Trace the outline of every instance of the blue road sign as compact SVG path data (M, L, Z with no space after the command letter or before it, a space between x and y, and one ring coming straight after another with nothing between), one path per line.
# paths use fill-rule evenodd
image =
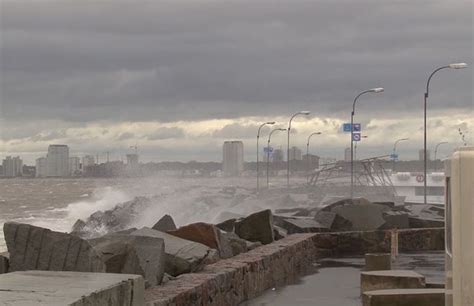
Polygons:
M273 148L271 147L264 147L264 153L273 153Z
M353 126L353 132L361 132L361 124L359 123L354 123Z
M390 156L391 160L393 161L397 161L398 159L398 154L392 153Z
M343 126L343 131L346 132L351 132L351 124L349 123L344 123Z
M352 136L352 140L357 142L361 140L361 134L359 133L353 133Z

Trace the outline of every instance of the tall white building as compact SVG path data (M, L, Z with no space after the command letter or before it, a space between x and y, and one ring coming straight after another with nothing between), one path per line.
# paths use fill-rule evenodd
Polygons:
M69 149L67 145L51 145L48 147L47 160L47 177L62 177L69 176L70 172L69 171Z
M3 161L2 165L3 167L3 176L8 177L13 177L22 176L23 161L19 158L21 157L15 157L7 156Z
M69 170L70 176L74 176L80 174L80 158L78 157L69 157Z
M243 141L225 141L223 147L223 171L225 176L240 176L243 170Z
M45 157L42 157L37 159L35 164L36 168L36 177L46 177L47 175L47 160Z
M302 150L294 146L290 148L289 155L289 160L302 160Z

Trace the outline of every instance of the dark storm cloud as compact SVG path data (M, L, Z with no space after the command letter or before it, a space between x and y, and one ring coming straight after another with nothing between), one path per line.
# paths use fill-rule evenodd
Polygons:
M314 109L318 115L346 114L354 94L369 87L385 86L386 94L376 97L378 112L404 112L419 108L427 75L438 65L460 60L472 63L472 2L468 0L438 1L244 1L102 1L41 1L7 0L2 2L1 29L1 92L2 116L11 123L23 119L55 119L84 122L98 120L155 120L166 121L211 118L232 118L249 115L285 115L299 109ZM433 81L433 98L430 102L432 108L472 108L472 71L454 72L439 74Z

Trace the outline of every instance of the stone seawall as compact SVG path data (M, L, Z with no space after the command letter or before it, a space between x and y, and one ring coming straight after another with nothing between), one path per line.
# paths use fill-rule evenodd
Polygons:
M278 241L228 259L206 266L204 270L198 273L183 274L177 278L161 286L148 289L145 293L145 301L147 306L184 305L188 306L201 305L217 306L226 305L237 305L246 300L254 298L267 289L291 282L310 268L316 259L333 256L350 255L362 255L369 252L386 252L390 250L391 236L390 231L367 231L363 232L350 232L307 234L295 234ZM399 240L400 249L404 251L416 251L437 250L445 248L440 242L444 240L444 228L418 229L400 231Z

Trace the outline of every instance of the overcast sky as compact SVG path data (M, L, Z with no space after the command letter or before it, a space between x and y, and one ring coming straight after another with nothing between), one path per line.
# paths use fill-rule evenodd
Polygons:
M255 138L258 124L266 120L276 120L285 128L290 114L300 110L310 110L312 116L295 118L292 144L305 148L307 135L319 130L324 134L313 139L312 152L324 156L342 157L344 148L349 144L349 136L341 132L341 125L349 120L353 97L361 91L373 87L385 87L384 94L362 96L357 105L356 120L363 124L363 134L368 136L359 146L360 157L388 154L397 138L409 137L410 141L399 145L402 159L414 158L422 145L423 93L428 75L439 66L455 62L466 62L472 67L464 70L443 70L431 82L429 105L429 147L441 141L449 141L440 154L442 158L461 143L459 128L466 134L466 140L473 146L474 122L473 87L473 0L339 1L174 0L166 1L1 0L0 90L0 158L6 155L21 155L29 163L46 152L49 143L69 144L72 155L99 154L109 150L114 159L131 151L130 146L137 145L144 160L220 160L223 140L244 140L246 160L255 160ZM284 134L274 135L274 146L286 146ZM263 130L264 143L269 130Z

